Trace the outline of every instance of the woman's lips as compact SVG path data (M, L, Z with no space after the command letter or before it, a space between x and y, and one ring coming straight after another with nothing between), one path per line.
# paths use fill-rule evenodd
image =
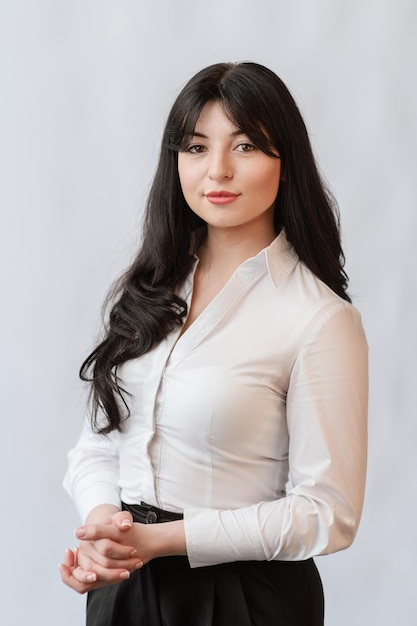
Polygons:
M230 203L234 201L238 198L240 194L236 194L226 191L213 192L206 193L206 197L210 203L215 204L221 205Z

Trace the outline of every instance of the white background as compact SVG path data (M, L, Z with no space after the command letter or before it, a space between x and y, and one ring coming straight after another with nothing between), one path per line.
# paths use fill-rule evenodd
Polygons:
M178 90L199 68L222 60L255 60L278 72L296 97L308 125L319 164L339 200L352 296L363 315L371 353L370 448L367 500L356 544L345 553L317 559L326 589L327 626L415 625L416 487L417 374L416 369L416 225L417 3L413 0L231 0L154 0L150 2L127 0L1 0L0 5L0 121L1 423L1 621L8 626L72 626L83 623L84 599L62 585L56 569L66 547L75 545L72 531L78 521L72 504L61 486L67 451L78 437L85 401L77 376L78 366L93 345L99 327L100 307L110 283L130 261L137 242L140 215L154 170L164 120Z

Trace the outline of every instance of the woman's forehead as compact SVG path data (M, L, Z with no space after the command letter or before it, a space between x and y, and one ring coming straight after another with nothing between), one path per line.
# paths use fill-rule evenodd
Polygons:
M203 107L197 119L194 129L194 134L203 135L210 132L210 133L221 130L231 135L235 135L242 134L243 131L226 111L224 106L220 102L212 100L206 103Z

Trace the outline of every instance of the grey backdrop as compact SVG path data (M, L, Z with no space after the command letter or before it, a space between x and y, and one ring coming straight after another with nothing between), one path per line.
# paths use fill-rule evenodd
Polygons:
M61 485L68 448L76 441L86 401L77 378L78 366L93 344L99 325L101 303L111 282L128 263L135 248L140 214L154 169L164 119L179 88L198 68L222 60L256 60L274 69L293 91L308 124L317 158L340 203L345 247L354 301L363 314L371 351L370 447L367 497L362 524L354 546L344 553L317 559L327 592L327 626L410 626L416 623L413 605L417 580L413 563L416 552L416 320L416 106L417 4L412 0L287 0L136 1L132 0L1 0L0 5L0 141L1 403L2 413L1 466L1 619L6 625L71 626L83 623L84 600L59 583L57 566L66 547L75 545L72 530L79 520Z

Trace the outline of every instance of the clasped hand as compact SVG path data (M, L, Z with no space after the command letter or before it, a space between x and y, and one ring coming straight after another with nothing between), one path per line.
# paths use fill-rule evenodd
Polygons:
M112 505L99 505L88 516L86 524L75 531L75 535L80 541L78 548L66 551L64 562L60 566L60 571L63 582L76 591L82 593L108 585L119 583L128 578L132 572L140 568L155 557L177 555L186 555L186 541L183 521L179 520L160 524L146 524L134 523L131 514L126 511L120 511Z
M142 556L138 555L137 545L143 545L143 540L140 536L145 529L144 525L134 524L130 513L124 511L115 513L102 523L87 524L75 530L75 535L80 541L78 548L66 551L64 561L60 566L60 571L63 582L76 591L82 593L107 585L118 583L128 578L132 572L139 568L153 557L144 550Z

